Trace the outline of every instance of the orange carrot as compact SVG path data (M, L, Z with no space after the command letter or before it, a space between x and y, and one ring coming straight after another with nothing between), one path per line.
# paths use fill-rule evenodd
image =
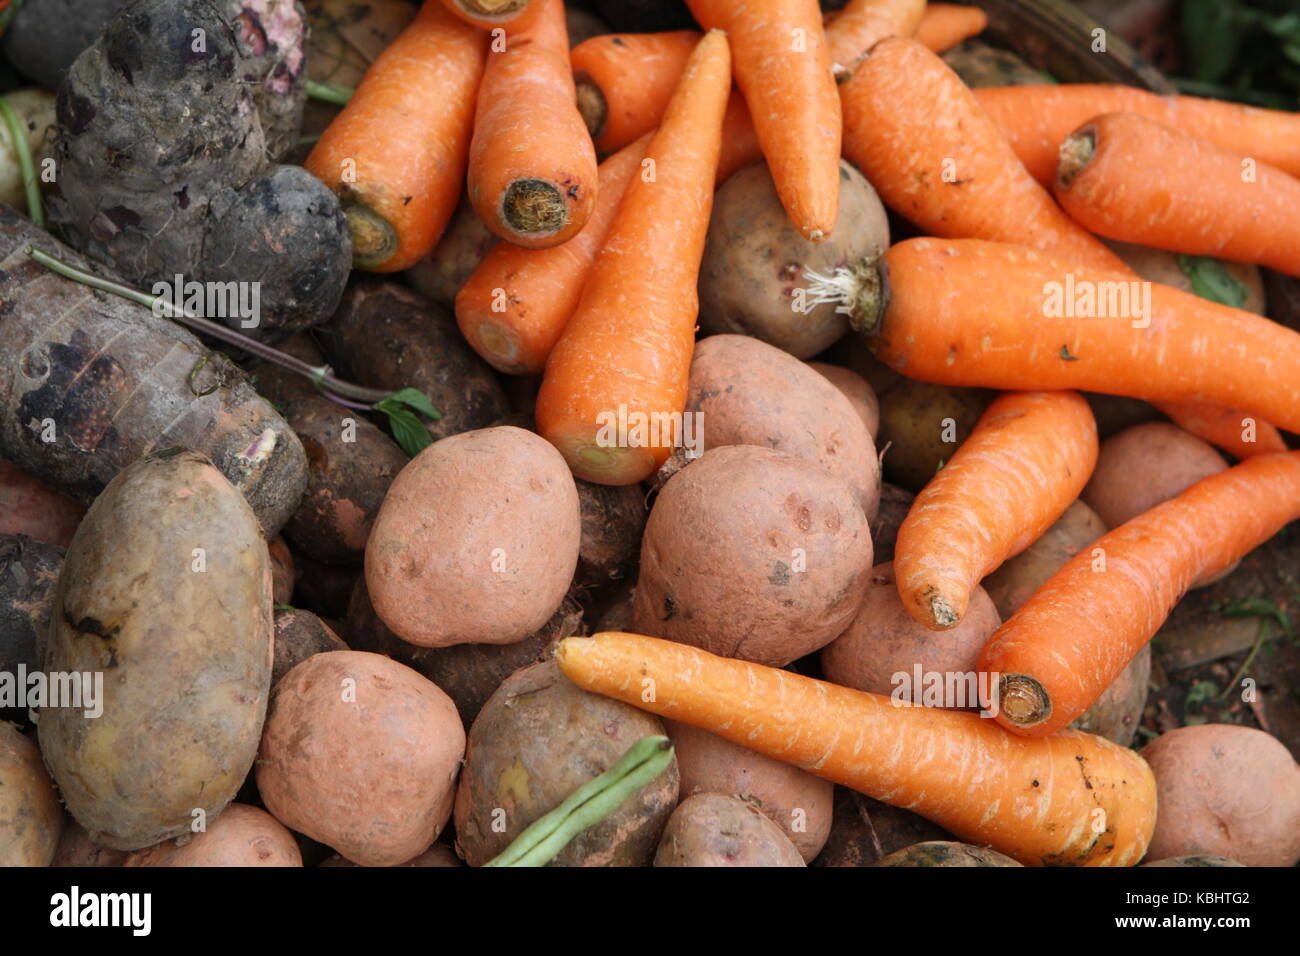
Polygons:
M1003 137L980 108L971 91L939 57L911 39L889 38L877 44L840 89L844 112L844 153L868 178L887 205L931 234L947 237L966 237L1016 243L1050 252L1081 264L1131 273L1122 260L1063 213L1049 194L1030 178Z
M1162 96L1132 87L1100 84L1051 84L981 88L974 95L1002 131L1029 172L1043 185L1051 184L1056 172L1060 144L1075 129L1096 115L1113 112L1134 112L1278 168L1294 176L1300 176L1300 114L1189 96Z
M1166 401L1154 403L1157 408L1181 428L1207 441L1241 460L1257 455L1285 452L1288 448L1280 432L1273 425L1244 414L1238 410L1201 402L1181 402Z
M565 242L583 228L594 206L597 188L597 164L594 146L576 106L574 83L568 60L569 48L562 0L531 0L541 10L528 28L512 34L503 51L490 53L479 90L468 168L468 196L485 225L500 237L525 248L544 248Z
M696 286L712 203L724 111L730 89L730 56L725 33L711 30L699 44L646 151L646 175L637 176L627 188L609 234L587 278L580 303L550 355L536 405L537 431L558 447L578 477L604 484L632 484L652 474L671 453L672 437L656 427L647 446L610 439L611 417L627 412L625 421L679 419L685 404L698 307Z
M562 640L555 653L562 673L580 687L711 732L740 745L931 819L964 841L989 846L1028 865L1132 866L1141 859L1155 827L1156 793L1152 771L1137 753L1090 734L1070 729L1045 740L1006 735L993 722L972 712L897 705L891 698L850 689L759 664L715 656L692 646L633 634L608 632Z
M1215 576L1300 515L1300 452L1258 456L1198 482L1185 491L1107 533L1066 563L993 635L981 654L979 670L1000 674L1001 708L996 721L1008 730L1034 737L1052 734L1084 713L1158 630L1174 606L1193 583Z
M689 8L703 27L725 29L734 54L736 81L750 107L757 136L784 208L792 222L809 241L820 241L831 234L838 212L841 140L841 115L817 0L687 0Z
M528 28L540 14L541 0L440 0L445 9L467 24L485 30L504 28L510 33Z
M939 629L954 627L964 616L971 594L983 578L1038 539L1080 494L1093 470L1098 454L1097 428L1089 404L1076 392L1005 393L992 403L954 455L916 497L898 531L893 568L900 596L909 614L927 627Z
M1175 252L1216 257L1267 266L1290 275L1300 275L1300 181L1265 163L1260 163L1135 113L1111 113L1091 119L1063 141L1053 189L1058 200L1073 219L1099 235Z
M857 63L876 42L890 36L910 37L915 33L927 8L926 0L851 0L842 9L826 16L825 32L833 74L842 80L851 72Z
M584 229L566 243L546 249L528 249L502 242L489 251L455 297L455 312L459 326L468 343L491 365L507 374L530 375L539 373L579 301L585 280L610 229L627 186L642 168L641 161L649 141L648 135L605 160L600 166L597 201Z
M473 125L475 96L486 57L488 37L451 16L438 3L426 2L413 22L390 44L368 69L349 102L327 128L303 165L339 195L352 233L354 266L380 272L400 271L416 263L432 250L458 204Z
M1006 243L920 238L896 243L877 263L861 262L830 277L816 277L809 292L815 297L837 297L878 358L910 377L937 384L1040 390L1079 389L1141 398L1150 401L1198 401L1239 408L1291 431L1300 431L1300 334L1265 318L1156 283L1144 283L1122 273L1100 270Z
M966 40L983 32L987 25L987 15L977 7L964 5L940 3L927 3L922 18L914 33L915 40L936 53L942 53Z

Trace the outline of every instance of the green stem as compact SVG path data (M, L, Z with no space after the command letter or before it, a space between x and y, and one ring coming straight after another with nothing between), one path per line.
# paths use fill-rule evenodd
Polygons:
M502 853L484 865L488 867L538 867L546 865L579 833L598 823L615 811L634 793L660 775L672 762L674 751L671 741L666 736L646 736L630 747L613 767L578 788L558 806L525 829Z
M1247 671L1264 643L1270 624L1270 618L1261 618L1259 630L1255 641L1249 653L1231 680L1226 684L1224 689L1216 699L1222 699L1226 697L1233 687L1239 686L1240 681Z
M27 212L30 219L39 227L44 229L46 224L39 186L23 122L5 97L0 96L0 112L8 128L21 171L27 203Z
M306 93L311 98L341 106L345 106L350 100L354 92L352 88L337 84L323 82L312 80L307 80L305 85Z

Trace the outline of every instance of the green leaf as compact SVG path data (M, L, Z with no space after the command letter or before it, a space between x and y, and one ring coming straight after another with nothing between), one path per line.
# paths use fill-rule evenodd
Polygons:
M1219 688L1215 682L1208 680L1201 680L1195 682L1189 689L1184 699L1185 706L1190 707L1204 703L1214 698L1219 693Z
M1177 258L1180 266L1190 281L1194 293L1203 298L1235 308L1240 307L1250 293L1247 287L1230 274L1222 262L1215 258L1179 254Z
M284 604L274 604L274 610L278 612L287 611L291 611L296 610L292 605Z
M1226 77L1233 65L1244 38L1243 21L1234 2L1230 0L1183 0L1181 7L1181 31L1194 78L1214 83Z
M379 408L387 415L390 430L399 445L409 457L415 457L432 443L432 438L427 429L414 412L399 405L389 408Z
M439 420L442 416L432 404L426 395L420 390L409 387L396 391L382 401L409 406L434 421Z

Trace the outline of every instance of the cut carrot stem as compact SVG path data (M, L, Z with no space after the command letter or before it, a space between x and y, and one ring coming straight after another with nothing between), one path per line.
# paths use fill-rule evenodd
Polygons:
M914 619L933 629L951 628L960 622L981 579L1037 540L1081 493L1095 465L1098 452L1097 428L1089 404L1076 392L1004 393L989 406L968 438L915 499L899 529L893 568L902 603Z
M974 6L942 3L927 3L923 14L914 34L915 40L936 53L943 53L967 39L982 33L987 25L987 15L979 8Z
M587 278L581 300L550 355L536 405L537 430L560 450L577 477L612 485L633 484L652 474L667 458L681 434L670 427L684 410L698 309L697 282L712 203L723 118L730 89L730 58L726 34L711 30L696 48L642 162L642 169L627 188L606 241ZM657 424L620 435L615 421Z
M1003 732L993 721L972 712L895 705L891 698L858 691L751 662L719 657L691 646L633 634L606 632L590 638L572 637L561 640L555 653L562 672L578 686L708 731L740 745L930 819L967 842L991 846L1027 865L1131 866L1141 859L1154 829L1156 805L1155 777L1138 753L1082 731L1067 730L1048 738L1026 738Z
M1203 480L1106 534L1063 566L993 635L981 654L979 669L999 672L1002 691L998 723L1015 733L1039 737L1054 733L1085 712L1159 629L1174 606L1192 584L1218 574L1300 515L1300 452L1258 456Z
M415 19L371 65L348 103L326 129L305 162L305 167L339 195L352 232L354 266L372 271L389 272L409 268L432 250L459 201L472 129L476 94L487 50L488 36L451 16L437 2L426 2Z
M576 104L562 0L531 0L540 10L526 29L511 34L504 50L490 53L479 90L468 168L468 195L483 224L503 239L528 248L544 248L564 243L582 229L595 203L597 188L597 164L594 146Z
M1049 186L1056 174L1059 146L1075 129L1097 115L1115 112L1134 112L1300 177L1300 114L1190 96L1163 96L1128 86L1096 84L1047 84L981 88L973 92L988 114L1000 128L1027 169L1041 183Z
M504 28L510 33L528 28L540 14L541 0L441 0L443 8L468 25L489 31L498 28Z
M826 16L825 31L833 74L842 81L854 69L858 61L880 40L892 36L912 37L920 23L927 6L925 0L850 0L842 9Z
M1284 452L1289 450L1282 435L1273 425L1237 410L1207 403L1163 401L1152 404L1181 428L1205 440L1241 460L1257 455Z
M1053 191L1066 212L1081 225L1102 236L1171 251L1263 265L1291 275L1300 275L1300 181L1280 170L1135 113L1112 113L1093 118L1063 141Z
M692 12L703 27L725 29L733 51L736 81L751 110L756 132L779 196L792 223L809 241L820 241L832 234L838 211L842 120L817 0L750 0L744 4L725 0L687 0Z

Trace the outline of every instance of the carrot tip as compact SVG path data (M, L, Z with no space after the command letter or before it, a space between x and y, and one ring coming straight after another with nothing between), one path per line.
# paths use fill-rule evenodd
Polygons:
M1001 677L999 698L1001 712L1015 726L1025 728L1041 723L1050 717L1052 708L1050 700L1043 686L1036 679L1024 674L1006 674Z
M597 140L603 131L608 118L608 107L606 99L598 86L588 77L580 76L575 78L576 100L577 108L592 138Z
M500 16L518 11L527 5L528 0L458 0L458 5L468 13L479 16Z
M531 236L555 232L563 228L569 221L568 207L562 192L553 183L536 179L513 180L502 198L502 217L507 226L519 234Z
M1069 136L1060 144L1057 177L1057 183L1063 189L1068 189L1076 176L1090 161L1096 149L1096 127L1089 123Z
M947 600L937 596L930 600L930 611L934 624L937 628L946 629L953 627L960 621L960 616Z
M364 269L371 269L382 265L396 253L399 243L396 231L388 221L367 206L354 200L344 199L342 205L352 238L354 265Z

